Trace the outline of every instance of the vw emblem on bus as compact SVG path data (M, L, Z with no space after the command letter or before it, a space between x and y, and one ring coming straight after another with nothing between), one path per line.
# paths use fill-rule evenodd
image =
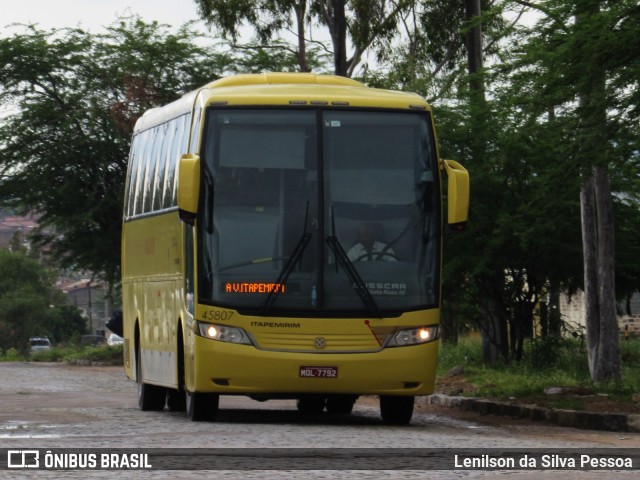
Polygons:
M316 350L317 349L323 349L325 346L325 338L323 337L316 337L314 342Z

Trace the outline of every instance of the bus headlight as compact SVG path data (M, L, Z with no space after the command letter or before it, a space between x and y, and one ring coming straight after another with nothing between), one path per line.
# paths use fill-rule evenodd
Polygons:
M435 326L419 327L415 328L400 330L391 335L390 339L385 347L394 347L407 346L427 343L439 339L439 326Z
M245 331L240 328L215 324L201 322L197 322L197 333L202 337L223 342L251 345L252 343Z

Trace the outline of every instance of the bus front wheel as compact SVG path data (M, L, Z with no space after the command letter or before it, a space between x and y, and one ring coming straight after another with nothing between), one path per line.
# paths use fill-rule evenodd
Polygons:
M201 392L190 392L186 391L186 409L188 417L193 421L214 421L217 415L219 403L219 395L211 393Z
M386 396L382 395L380 398L380 410L382 419L384 423L394 425L407 425L411 420L414 407L414 396Z

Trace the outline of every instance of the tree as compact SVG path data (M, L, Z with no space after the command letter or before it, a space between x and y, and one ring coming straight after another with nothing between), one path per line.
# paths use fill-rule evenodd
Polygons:
M522 358L524 334L531 331L534 306L542 294L545 280L538 281L541 271L524 243L531 240L523 234L531 230L527 225L522 228L522 240L514 237L511 221L518 216L525 218L525 212L519 209L537 183L517 175L522 149L517 151L517 144L501 132L512 132L514 121L487 100L485 84L502 81L495 73L488 77L488 70L483 67L485 56L495 59L501 39L512 33L502 14L503 5L475 0L455 3L440 1L424 2L402 21L407 42L399 48L388 69L390 82L380 76L373 78L379 86L413 89L447 104L435 108L443 155L460 159L471 171L473 198L470 221L467 233L456 238L446 238L445 249L457 252L455 256L445 256L445 302L443 306L444 341L455 341L459 325L455 319L461 316L473 319L475 326L482 331L485 342L485 361L490 362ZM519 155L513 163L505 158L508 149Z
M391 2L383 0L262 0L258 1L242 0L195 0L202 18L220 31L222 35L236 43L238 39L241 26L247 24L253 28L256 35L256 43L252 46L264 48L287 48L294 52L298 60L298 64L300 72L309 72L312 66L308 59L309 45L320 45L325 49L324 43L306 36L314 22L325 28L331 40L335 75L351 77L366 51L371 48L380 54L389 46L389 42L397 36L397 26L403 15L417 4L417 0L398 0ZM270 44L273 39L287 31L296 37L297 43L295 47ZM348 52L348 43L353 46L350 56Z
M230 72L235 74L260 73L264 71L283 72L295 72L299 70L298 60L298 56L296 52L291 51L289 44L282 40L275 40L266 46L246 46L248 47L235 46L229 53L229 57L232 61L228 68ZM306 63L310 69L325 69L324 65L327 63L327 54L322 51L318 48L313 47L306 50Z
M53 288L53 276L36 261L21 254L14 254L0 248L0 271L4 272L0 278L0 349L15 348L22 352L26 352L28 347L28 339L32 336L47 336L53 333L52 325L56 320L57 312L49 306L63 302L62 294Z
M206 48L195 45L196 34L184 28L175 33L156 23L147 24L134 17L119 20L98 36L76 29L43 31L34 26L12 36L0 39L0 102L9 108L10 114L0 124L0 198L5 205L40 214L39 229L34 237L36 243L48 245L51 252L64 266L95 272L112 286L119 282L122 195L131 133L136 120L148 108L173 101L183 93L220 76L228 64L228 58L222 54L211 54Z
M57 343L73 341L79 341L78 337L89 332L87 319L82 316L80 311L76 306L70 305L50 305L50 317L47 323L47 330L51 339Z
M579 99L580 131L577 138L582 144L578 157L584 166L583 175L584 182L580 191L584 269L585 314L589 368L593 381L606 381L620 378L621 372L618 342L619 331L615 298L615 246L613 204L609 173L610 157L607 132L606 69L597 61L586 74L587 80L579 83ZM595 30L606 26L601 22L600 1L588 1L577 6L575 18L575 41L577 61L584 67L584 58L588 55L585 49L591 48L589 37Z
M638 225L633 207L638 204L638 144L637 133L638 67L638 7L631 1L608 3L607 15L591 25L581 40L574 30L573 16L578 2L539 2L515 1L480 2L482 15L465 15L465 6L478 1L461 2L426 2L402 23L408 40L389 57L388 74L367 75L366 80L379 86L417 90L429 98L438 98L434 108L443 156L457 158L471 171L473 198L467 232L445 238L445 250L457 253L445 256L443 323L446 339L454 338L449 317L464 316L485 332L494 349L492 356L507 361L523 359L523 332L530 333L534 315L540 308L541 334L559 336L562 326L557 314L545 315L544 303L555 304L561 289L573 292L583 284L580 212L580 189L585 165L591 165L586 142L600 137L591 150L607 145L616 221L623 219L624 225L616 225L616 235L624 237L624 244L616 240L616 257L632 259L627 262L618 262L616 284L619 299L638 289L637 235ZM606 126L582 128L585 110L580 107L580 95L594 78L595 64L602 65L607 74L606 107ZM541 5L542 20L532 29L501 19L503 10L510 6L520 10ZM478 68L463 55L474 42L462 42L480 25L488 68ZM579 136L593 131L592 139ZM488 92L483 102L483 88Z
M543 6L523 1L517 3L538 8L544 14L527 44L524 59L527 70L536 65L535 75L547 102L546 107L554 115L559 114L566 119L563 123L565 143L563 164L581 181L580 194L588 357L593 381L604 381L620 378L620 359L618 349L618 326L616 317L614 216L615 200L627 195L612 195L611 185L612 173L628 170L623 166L633 158L628 146L636 141L626 134L638 120L637 72L640 65L638 6L634 1L609 2L596 0L576 2L559 1L547 2Z

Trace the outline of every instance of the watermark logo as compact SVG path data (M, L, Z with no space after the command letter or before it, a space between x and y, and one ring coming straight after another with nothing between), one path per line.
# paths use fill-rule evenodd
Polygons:
M38 450L8 450L7 455L7 467L10 468L22 469L27 468L40 468L40 454Z
M49 449L45 451L41 449L0 449L0 458L3 458L6 451L6 465L0 460L0 470L7 469L42 469L65 470L100 469L119 470L148 469L152 468L149 451L129 451L122 449L111 449L107 451L98 449Z

